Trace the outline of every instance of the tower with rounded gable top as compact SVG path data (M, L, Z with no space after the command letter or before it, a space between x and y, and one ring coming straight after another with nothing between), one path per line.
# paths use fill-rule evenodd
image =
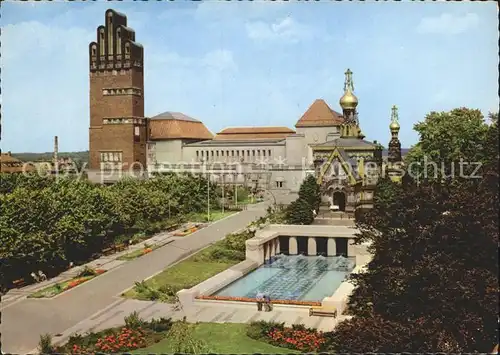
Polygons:
M135 41L135 31L127 26L127 19L125 15L110 9L105 12L105 24L97 27L97 41L89 43L90 99L89 165L89 175L109 170L122 171L136 171L142 169L146 166L146 149L147 135L146 120L144 116L144 87L143 70L144 58L143 47Z

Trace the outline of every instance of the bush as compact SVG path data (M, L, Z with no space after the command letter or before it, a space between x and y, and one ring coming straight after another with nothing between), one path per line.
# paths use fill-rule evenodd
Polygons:
M414 349L419 349L423 352L427 352L431 353L439 351L444 351L448 353L459 352L459 349L451 337L447 336L443 333L415 324L404 325L398 322L389 321L377 316L370 316L365 318L356 317L342 322L336 327L335 331L327 334L328 344L328 351L343 353L359 353L414 352ZM449 349L443 348L444 343L448 343ZM370 330L366 332L360 332L359 329Z
M299 350L302 352L317 352L324 349L327 341L322 332L319 332L314 329L307 329L303 327L305 329L287 328L280 330L276 329L269 332L267 335L269 343L278 346Z
M260 340L267 339L267 335L272 331L277 330L284 330L285 328L284 322L282 323L275 322L259 321L254 321L247 325L247 336L251 338L256 340Z
M94 276L97 275L96 271L93 269L87 266L86 266L78 273L78 277Z
M307 328L303 325L294 325L290 328L284 326L284 323L269 322L263 321L251 322L247 327L247 336L253 339L266 342L276 346L299 350L303 352L316 352L325 348L328 339L322 333L315 330Z
M78 334L71 335L67 343L61 346L55 347L48 353L75 354L86 354L119 353L128 352L151 345L164 339L174 324L170 318L165 318L153 319L148 322L142 320L136 312L125 318L126 326L122 327L106 329L97 333L91 332L84 335Z
M318 210L321 202L321 194L320 187L317 182L315 175L308 175L304 180L301 185L298 194L300 199L306 200L309 204L311 209Z
M153 318L147 325L148 328L155 332L163 332L167 331L171 328L173 323L171 318L166 318L162 317L158 319Z
M286 220L288 224L307 225L311 224L314 220L313 212L311 207L307 201L303 199L299 198L291 203L286 213Z
M243 254L246 250L246 246L245 242L249 239L254 237L255 233L253 232L248 231L244 231L239 233L229 234L221 243L225 248L236 251L243 252Z
M40 335L39 343L38 345L38 349L40 352L40 354L52 354L54 349L52 343L52 337L49 333Z
M193 337L193 324L187 323L185 318L181 321L175 322L172 326L168 333L167 337L169 338L173 352L176 353L193 354L208 353L210 352L206 344L202 341Z
M145 281L140 281L142 282L135 282L134 290L135 290L137 294L141 295L141 298L153 301L158 300L163 300L168 299L168 295L166 294L161 290L147 285Z
M2 212L0 216L0 255L2 255L2 268L0 272L0 280L7 285L14 280L28 275L41 269L50 271L56 274L65 269L69 261L79 264L84 263L111 245L128 242L135 233L143 234L132 238L133 243L182 220L185 214L202 212L206 206L207 184L204 178L187 174L169 174L148 180L124 179L111 186L92 185L87 181L70 178L61 178L57 180L51 177L28 176L9 174L1 174L2 183L0 197ZM217 196L215 192L215 185L211 184L212 206L217 207Z
M140 318L139 314L136 310L129 315L124 318L125 324L126 327L132 329L137 329L143 326L145 322L142 318Z
M228 249L223 246L217 246L210 250L209 258L214 261L237 260L241 260L242 262L245 258L245 252L240 252L242 251Z

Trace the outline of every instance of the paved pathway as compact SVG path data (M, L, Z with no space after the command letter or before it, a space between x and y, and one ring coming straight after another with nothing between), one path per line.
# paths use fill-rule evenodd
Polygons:
M116 302L109 307L76 324L54 339L54 341L62 344L66 342L70 335L77 333L82 334L89 331L98 331L109 328L124 325L124 317L135 311L139 313L140 317L146 320L163 317L176 320L181 319L185 316L188 322L244 323L261 320L283 322L289 326L293 324L301 324L324 331L330 331L340 321L347 317L342 316L336 319L328 317L309 317L307 308L296 308L277 306L270 312L257 312L255 304L227 304L216 302L197 301L188 309L175 310L172 304L149 301L127 300L123 299Z
M37 291L58 283L66 281L76 277L85 266L95 269L103 269L108 271L126 262L126 261L118 259L122 256L135 251L144 249L146 245L155 245L162 246L184 237L174 237L175 230L171 232L162 232L140 243L131 246L124 251L107 256L103 256L84 265L74 267L60 274L56 277L47 280L43 282L33 284L17 289L11 289L7 294L2 296L2 302L0 306L0 310L29 295ZM184 229L192 223L187 223L180 229Z
M256 205L250 206L244 211L217 222L186 237L174 241L142 257L116 266L106 273L75 288L67 291L51 299L22 299L13 301L2 309L1 333L2 337L2 352L7 353L25 354L37 346L39 335L43 333L58 334L116 302L119 294L133 285L135 281L139 281L161 271L173 263L214 242L223 239L227 234L245 227L248 223L265 214L266 202Z

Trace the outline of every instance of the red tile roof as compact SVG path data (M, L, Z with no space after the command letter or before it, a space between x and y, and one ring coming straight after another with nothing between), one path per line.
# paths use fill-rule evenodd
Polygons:
M171 112L167 112L154 117L149 120L150 138L151 140L172 139L192 139L205 140L212 139L213 135L202 122L180 113Z
M263 127L232 127L226 128L219 132L214 138L214 140L232 140L236 141L249 140L277 139L285 139L288 135L295 134L295 131L287 127L261 126Z
M16 158L12 157L10 153L2 153L0 155L1 173L14 173L31 172L35 170L35 166L31 165L24 166L25 164L20 160Z
M313 103L303 115L296 123L295 127L315 127L339 125L343 123L344 120L341 114L331 109L323 99L316 99Z

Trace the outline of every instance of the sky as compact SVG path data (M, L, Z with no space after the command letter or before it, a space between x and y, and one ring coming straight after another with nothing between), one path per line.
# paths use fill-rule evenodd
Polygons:
M2 151L23 152L45 152L53 150L53 136L59 136L59 151L88 151L89 105L88 43L96 40L96 28L103 23L106 9L112 8L125 14L145 52L145 116L150 117L165 111L178 111L200 120L214 133L228 126L293 126L315 99L323 98L333 110L341 112L338 101L343 93L344 73L348 67L352 70L361 128L367 139L376 140L387 146L390 136L388 128L392 105L398 105L401 128L400 137L403 147L409 147L418 141L418 135L412 127L432 111L446 111L458 107L478 108L486 115L489 111L498 112L498 11L496 3L392 2L230 2L222 1L188 2L184 1L166 2L58 2L2 2L0 23L1 27Z

